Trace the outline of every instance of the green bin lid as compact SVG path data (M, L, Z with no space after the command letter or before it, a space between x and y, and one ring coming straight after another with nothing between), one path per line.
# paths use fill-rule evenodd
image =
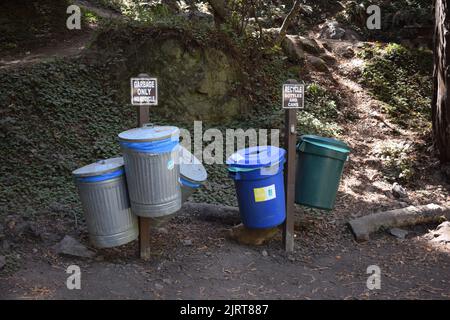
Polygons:
M350 153L350 149L347 144L341 141L335 139L323 137L312 135L302 135L299 143L297 146L297 150L300 152L315 154L321 156L328 157L344 161L346 160L349 153Z

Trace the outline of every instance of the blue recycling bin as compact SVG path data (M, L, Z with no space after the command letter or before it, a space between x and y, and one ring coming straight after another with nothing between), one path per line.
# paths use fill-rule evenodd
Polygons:
M284 182L283 172L286 150L272 146L258 146L239 150L227 159L229 175L235 182L238 203L242 222L246 227L256 229L271 228L279 225L283 223L286 217Z

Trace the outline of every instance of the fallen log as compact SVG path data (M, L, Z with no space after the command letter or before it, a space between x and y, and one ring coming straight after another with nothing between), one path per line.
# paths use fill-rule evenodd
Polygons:
M348 223L357 241L366 241L370 239L370 234L377 231L381 228L401 227L425 223L440 222L446 219L450 220L450 205L445 205L441 206L436 204L427 204L429 205L417 206L412 206L373 214L350 220Z
M220 222L226 224L235 225L240 222L239 208L230 206L218 205L203 203L187 202L183 204L182 211L188 214L192 214L196 216L200 219L204 221L213 222Z

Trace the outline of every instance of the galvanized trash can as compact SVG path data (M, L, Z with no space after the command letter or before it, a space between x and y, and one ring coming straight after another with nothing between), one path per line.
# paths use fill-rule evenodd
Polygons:
M207 179L207 173L204 167L198 159L190 152L184 147L180 146L180 180L182 195L182 201L183 203L198 189L204 184Z
M93 245L100 248L107 247L112 247L122 245L137 239L138 235L138 224L137 217L131 213L124 170L123 158L119 157L99 161L88 165L73 171L73 173L82 204L90 239Z
M179 128L171 126L155 126L147 124L140 128L137 128L122 132L118 135L123 152L124 161L132 212L139 216L152 218L173 214L181 208L181 190L179 182L179 172L180 170L178 161L179 155Z

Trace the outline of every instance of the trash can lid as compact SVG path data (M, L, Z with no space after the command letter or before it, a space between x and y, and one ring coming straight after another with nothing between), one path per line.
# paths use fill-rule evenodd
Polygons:
M240 168L259 168L272 166L278 163L284 159L286 152L284 149L273 146L257 146L239 150L233 154L227 159L226 164L231 167Z
M195 183L199 183L203 182L207 180L207 173L204 167L198 159L190 152L184 147L180 146L180 176L184 179Z
M117 158L112 158L98 161L85 166L80 168L73 171L72 174L77 177L89 177L96 176L116 171L117 170L124 166L124 162L122 157L115 157Z
M301 137L300 142L297 147L297 149L299 149L302 141L312 144L316 146L324 148L346 154L350 153L350 149L348 145L345 143L341 141L331 138L322 137L313 135L304 135L302 136Z
M154 126L151 124L146 124L141 127L128 130L121 133L118 136L120 140L130 142L147 142L158 141L167 139L172 138L179 139L179 129L174 126Z

